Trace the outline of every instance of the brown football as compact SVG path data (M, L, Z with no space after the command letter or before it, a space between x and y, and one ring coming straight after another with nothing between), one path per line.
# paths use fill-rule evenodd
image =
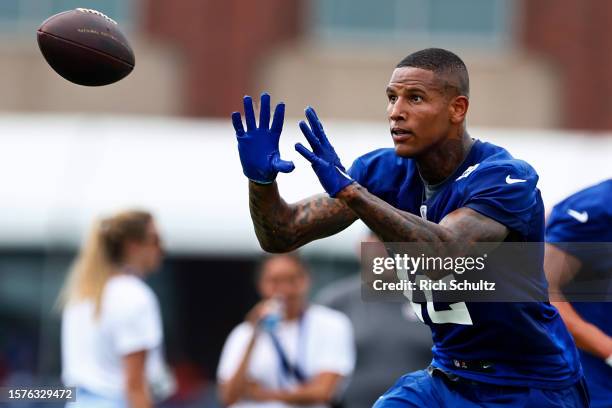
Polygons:
M132 49L115 21L100 12L89 9L78 8L73 10L60 13L49 18L40 26L37 33L38 45L47 62L59 75L76 84L87 86L99 86L111 84L125 78L135 67L135 57Z

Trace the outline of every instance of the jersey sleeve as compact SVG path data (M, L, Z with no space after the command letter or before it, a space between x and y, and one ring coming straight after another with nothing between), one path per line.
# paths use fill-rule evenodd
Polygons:
M589 242L594 232L592 227L584 224L569 213L572 209L565 205L556 205L552 210L546 221L546 241L551 243L560 242ZM582 212L577 212L579 218Z
M599 242L611 225L598 217L598 209L590 206L563 202L553 208L547 220L546 231L546 241L551 243L562 242Z
M244 324L241 324L232 331L228 337L223 347L220 358L217 370L217 380L220 382L224 382L229 380L234 375L240 364L248 345L249 340L252 335L252 329Z
M396 155L393 149L383 148L368 153L356 159L348 170L348 174L358 183L365 188L371 193L392 204L396 199L397 190L399 185L404 182L407 169L406 161Z
M332 315L319 325L323 327L311 328L317 333L326 333L326 336L320 336L321 341L318 348L318 352L313 357L313 372L316 374L326 372L334 373L346 377L351 375L354 369L355 361L355 350L353 330L352 326L348 318L344 314L334 311Z
M159 305L154 295L150 289L126 282L120 290L116 287L108 300L111 305L111 324L112 336L115 346L120 355L125 355L138 351L155 349L163 343L163 335Z
M610 219L605 210L607 204L605 203L606 197L596 195L590 190L580 192L556 205L551 212L547 220L545 236L547 242L553 244L562 250L589 264L602 264L605 259L610 259L610 244L605 243L606 238L610 233L611 224Z
M352 178L358 183L365 186L366 181L365 177L367 166L361 156L353 162L351 166L347 172L351 178Z
M486 165L475 171L466 178L463 191L464 197L463 206L470 208L524 235L529 233L531 219L539 203L539 191L536 187L538 176L530 166L523 162L516 160Z

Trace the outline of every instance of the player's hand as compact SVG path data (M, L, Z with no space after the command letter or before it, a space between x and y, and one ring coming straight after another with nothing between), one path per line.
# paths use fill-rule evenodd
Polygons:
M244 320L254 327L259 328L261 325L263 319L275 310L275 306L274 303L277 302L277 299L263 299L256 304L247 314Z
M276 106L271 127L270 123L270 96L266 93L262 93L261 100L259 126L256 125L252 99L249 95L244 97L244 112L247 131L244 130L241 116L239 112L232 112L232 122L236 133L240 158L244 173L251 181L261 184L269 184L273 182L279 172L288 173L294 170L294 163L280 159L279 140L282 130L284 118L285 107L284 103L280 103Z
M310 126L303 121L300 122L299 127L310 144L312 151L309 150L300 143L295 144L295 149L305 158L311 163L312 167L325 190L331 197L335 197L343 189L354 182L354 181L347 173L333 147L329 142L325 134L321 123L312 107L308 107L305 112L307 118Z
M257 383L253 381L249 381L246 385L244 394L244 398L248 400L255 401L267 401L275 399L274 396L274 392L263 387Z

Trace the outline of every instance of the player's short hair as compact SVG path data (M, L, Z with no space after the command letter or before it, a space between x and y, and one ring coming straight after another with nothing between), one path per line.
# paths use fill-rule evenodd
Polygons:
M469 77L466 65L457 55L447 50L438 48L428 48L413 53L405 57L397 64L396 68L407 67L413 67L428 70L433 72L444 80L444 88L445 92L452 91L458 95L469 97Z

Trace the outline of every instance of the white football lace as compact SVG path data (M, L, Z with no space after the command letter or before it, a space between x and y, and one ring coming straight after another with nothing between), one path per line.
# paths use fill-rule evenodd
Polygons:
M93 14L98 16L102 17L108 21L116 25L118 24L118 23L109 17L102 13L94 9L80 8L75 9L80 12Z

